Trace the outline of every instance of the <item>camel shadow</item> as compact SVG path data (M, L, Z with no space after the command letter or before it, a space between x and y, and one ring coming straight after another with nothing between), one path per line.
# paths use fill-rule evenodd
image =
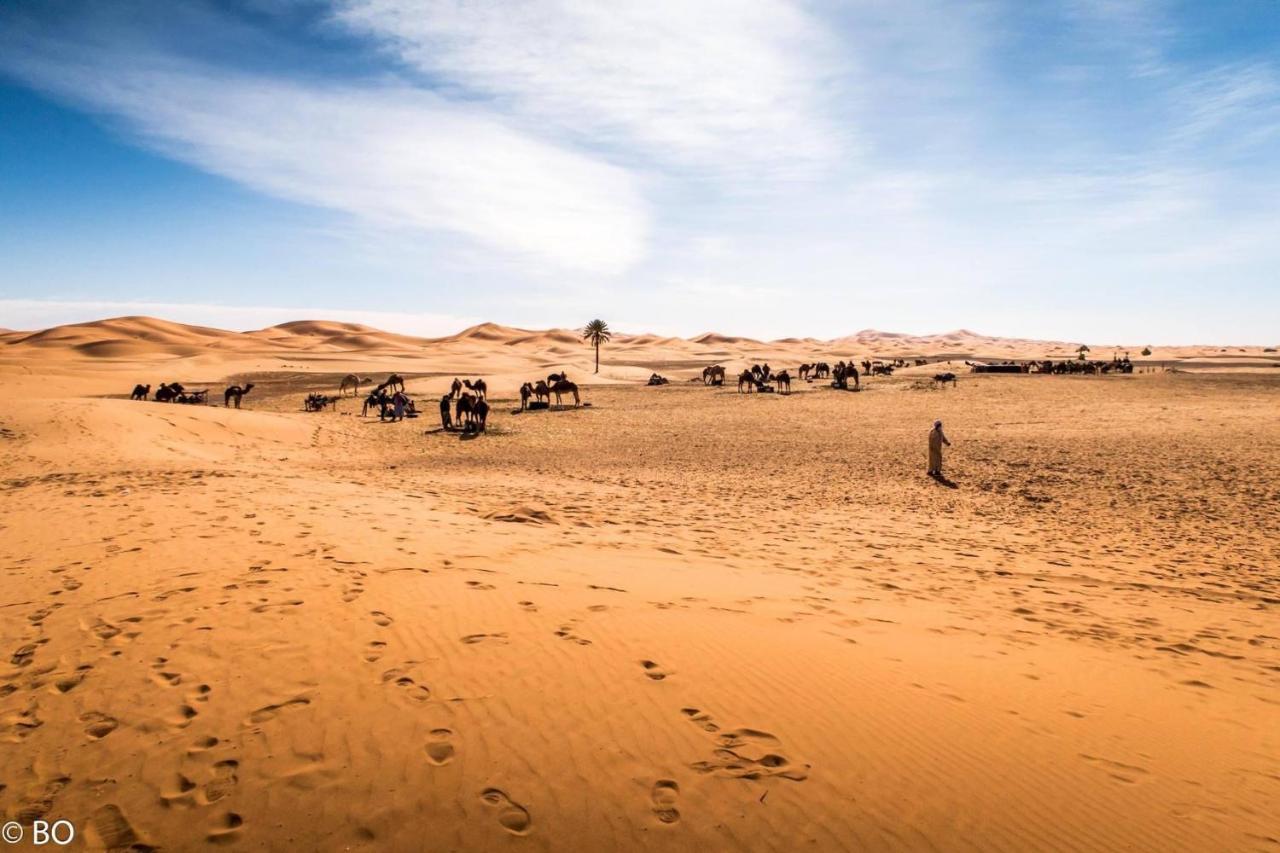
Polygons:
M958 489L958 484L941 474L928 474L932 479L939 484L948 488L954 489Z

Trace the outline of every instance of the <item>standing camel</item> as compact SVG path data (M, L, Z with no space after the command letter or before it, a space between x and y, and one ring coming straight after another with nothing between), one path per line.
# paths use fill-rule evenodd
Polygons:
M526 382L520 387L521 407L521 411L528 410L529 400L534 393L534 389L531 383Z
M456 398L461 394L463 386L461 381L455 377L450 388L450 398Z
M457 400L454 420L457 427L461 429L466 429L473 419L474 409L476 402L476 398L472 395L468 393L464 393L459 396Z
M341 380L339 391L339 396L344 396L349 388L351 391L351 396L358 396L359 393L360 379L356 374L349 374Z
M536 384L533 389L535 400L540 402L545 401L549 406L551 393L550 388L545 381L539 380Z
M718 384L723 384L725 377L725 368L720 365L712 365L703 369L703 379L704 385L709 385Z
M477 397L482 399L487 396L487 385L483 379L477 379L474 383L469 380L462 380L467 389L475 392Z
M392 374L382 386L384 388L398 390L402 392L405 390L405 384L403 378L398 374Z
M551 392L555 394L557 406L563 408L561 399L561 395L567 393L572 393L574 400L575 408L581 404L578 385L565 379L563 379L554 383L550 388Z
M254 386L253 382L243 386L237 385L233 385L227 388L224 393L224 406L229 407L234 399L234 408L240 409L242 397L250 392Z
M775 375L774 380L779 391L785 394L790 394L791 390L791 379L787 370L783 370Z
M135 387L131 395L131 400L146 400L150 393L150 384L145 385L139 384L134 386Z
M745 370L739 375L738 382L738 392L742 394L744 385L747 389L746 393L751 393L755 386L756 382L755 375L749 370Z

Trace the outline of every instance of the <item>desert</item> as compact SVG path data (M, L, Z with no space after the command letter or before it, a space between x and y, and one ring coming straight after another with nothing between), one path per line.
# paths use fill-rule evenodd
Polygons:
M85 849L460 850L1268 850L1280 843L1280 620L1280 359L1259 347L1092 347L1096 359L1132 353L1132 375L972 374L965 362L1077 358L1074 344L953 333L919 338L870 331L835 340L617 335L602 347L599 375L580 333L484 325L439 339L394 335L351 323L299 322L243 334L131 316L0 338L0 810L8 821L71 820ZM792 393L739 393L732 378L755 362L794 372L800 363L857 358L908 361L890 376L863 376L857 394L793 378ZM377 379L398 373L423 416L396 421L361 415L360 394L305 413L307 393L335 394L346 373ZM486 379L492 412L482 435L440 431L435 403L457 377ZM562 370L580 386L583 404L520 412L519 385ZM128 400L135 382L212 388L207 406ZM946 424L945 478L926 478L925 438L934 419ZM253 382L239 409L223 406L222 388ZM731 381L705 386L702 369L724 364ZM958 374L954 388L931 381L942 368Z

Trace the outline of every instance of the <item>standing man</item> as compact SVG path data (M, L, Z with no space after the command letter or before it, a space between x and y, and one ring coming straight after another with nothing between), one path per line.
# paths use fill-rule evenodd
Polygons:
M942 445L950 446L950 442L943 433L943 425L941 420L936 420L928 438L928 475L940 478L942 474Z

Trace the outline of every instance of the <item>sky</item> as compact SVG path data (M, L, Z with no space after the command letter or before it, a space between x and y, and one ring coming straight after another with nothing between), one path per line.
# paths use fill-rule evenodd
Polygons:
M0 0L0 327L24 329L135 313L241 330L297 319L343 319L414 334L447 334L483 320L529 328L574 327L600 316L618 330L832 338L868 328L922 334L954 330L1082 342L1276 344L1280 337L1280 9L1276 0L1225 2L847 0L827 3L780 0L503 0L187 0Z

